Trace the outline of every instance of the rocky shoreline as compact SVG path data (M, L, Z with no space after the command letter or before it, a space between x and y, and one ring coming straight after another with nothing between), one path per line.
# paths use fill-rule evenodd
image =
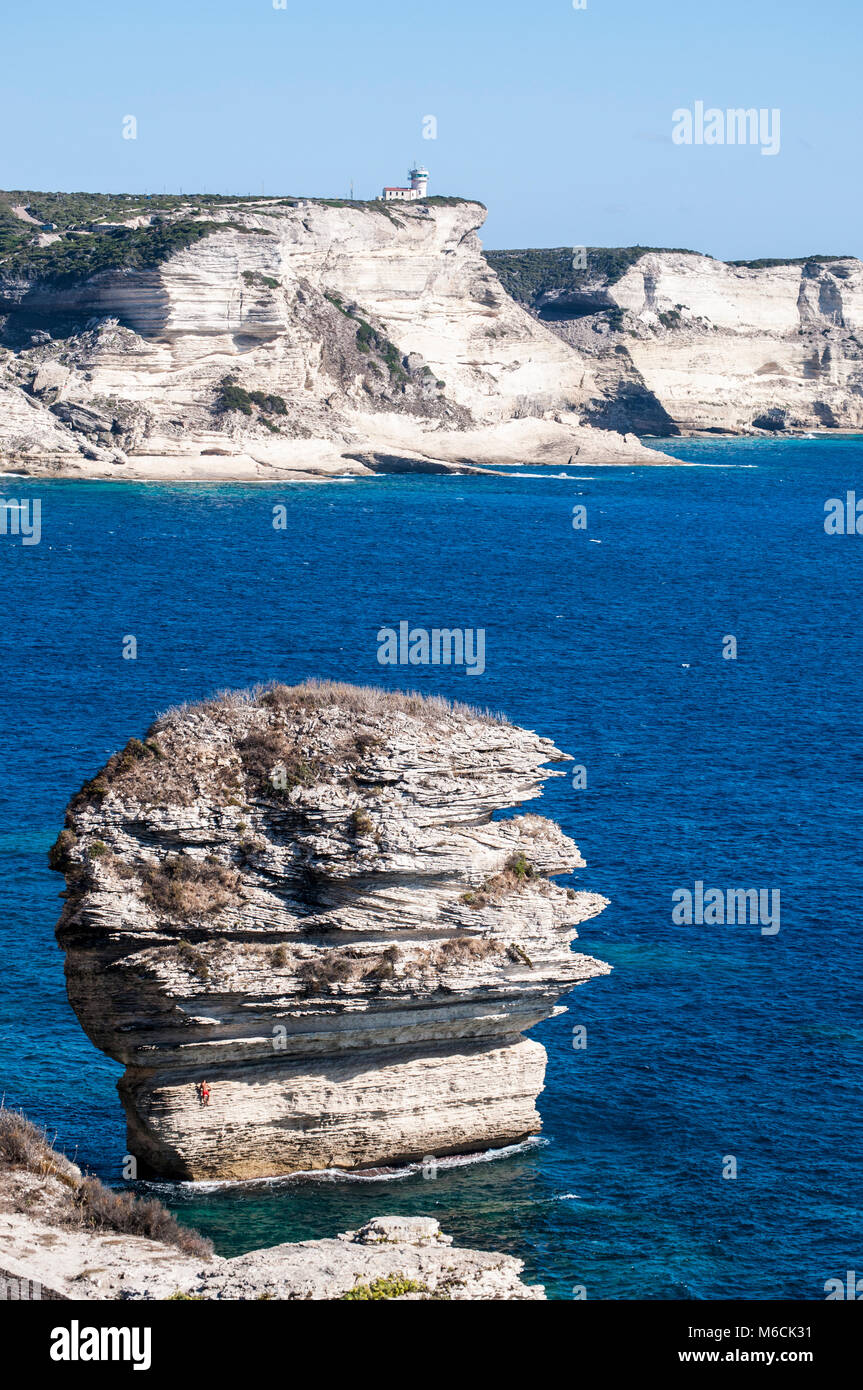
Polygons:
M51 1173L32 1173L23 1166L0 1165L0 1289L3 1298L16 1300L127 1301L178 1299L203 1300L401 1300L405 1301L534 1300L545 1298L542 1286L522 1283L523 1262L506 1254L455 1247L434 1218L377 1217L356 1231L342 1233L335 1238L280 1244L227 1259L211 1253L191 1254L164 1243L113 1229L87 1229L70 1223L70 1175L78 1172L69 1164L62 1181ZM63 1165L62 1155L52 1154L52 1159Z

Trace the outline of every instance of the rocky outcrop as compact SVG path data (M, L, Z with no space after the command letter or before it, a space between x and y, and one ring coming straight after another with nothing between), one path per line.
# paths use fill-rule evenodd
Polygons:
M0 324L6 349L0 358L0 462L28 472L118 477L280 477L374 472L376 455L400 458L406 467L429 459L453 471L483 455L495 462L564 462L577 451L586 462L657 462L635 439L591 428L581 420L580 405L592 392L593 365L510 299L482 255L477 233L486 215L482 205L460 200L399 208L272 199L229 205L196 217L194 208L177 211L142 236L161 236L169 221L207 233L153 265L115 266L80 280L49 280L44 258L32 270L0 271Z
M522 1033L555 1011L560 996L609 967L570 950L574 925L602 910L606 899L550 881L584 864L574 844L552 823L531 814L493 820L494 813L538 796L550 762L563 758L548 739L440 700L312 683L225 697L170 713L111 760L72 802L51 862L67 874L67 900L58 929L72 1005L92 1041L127 1068L119 1084L138 1172L182 1178L244 1178L324 1168L360 1169L508 1145L539 1130L535 1101L544 1081L545 1050ZM205 1080L212 1090L203 1106L198 1087Z
M606 428L664 435L709 432L750 434L860 428L863 423L863 264L852 257L733 265L705 256L679 251L644 251L637 255L618 253L591 253L585 272L566 272L553 253L493 253L491 257L514 294L591 365L585 376L597 389L583 402L584 418Z
M335 1238L281 1244L232 1257L193 1255L141 1236L92 1229L69 1220L68 1191L54 1178L0 1169L0 1285L6 1298L19 1300L132 1301L180 1298L202 1300L284 1300L519 1301L544 1299L544 1287L522 1283L523 1262L509 1255L461 1248L430 1218L380 1217Z

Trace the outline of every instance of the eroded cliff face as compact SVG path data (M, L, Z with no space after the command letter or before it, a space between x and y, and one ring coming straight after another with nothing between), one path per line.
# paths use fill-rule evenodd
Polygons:
M464 201L399 208L327 205L311 201L267 200L207 212L208 235L149 269L105 270L79 283L60 284L0 273L0 311L6 348L0 361L0 460L25 471L116 476L258 476L375 471L379 459L444 469L501 461L563 462L577 451L586 462L656 461L635 439L593 429L581 422L580 403L593 393L591 357L574 351L508 297L482 255L477 233L486 215L481 205Z
M732 265L700 255L666 251L643 253L618 280L585 274L576 290L556 288L532 295L532 311L593 365L591 374L598 389L584 408L585 418L609 428L659 434L707 432L749 433L860 428L863 424L863 263L853 258L746 267Z
M67 874L67 902L58 928L72 1005L92 1041L127 1068L118 1086L127 1115L129 1147L146 1172L178 1178L252 1177L331 1167L354 1169L507 1145L539 1130L535 1100L543 1085L545 1049L521 1034L556 1011L559 997L609 967L570 950L575 925L603 909L606 899L549 881L584 864L575 845L553 823L531 814L493 821L493 813L539 796L549 762L563 758L549 741L505 722L439 701L346 687L308 685L226 697L171 713L116 757L72 802L52 862ZM210 1105L201 1105L197 1086L208 1081Z

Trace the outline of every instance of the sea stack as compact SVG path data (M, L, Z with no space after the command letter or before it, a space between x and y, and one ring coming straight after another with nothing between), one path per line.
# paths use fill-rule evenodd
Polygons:
M118 1085L139 1175L182 1179L251 1178L324 1168L363 1169L518 1143L541 1128L535 1102L543 1084L546 1052L522 1033L558 1010L559 997L610 967L570 949L575 925L601 911L607 900L550 881L584 865L576 846L554 823L529 813L496 820L493 815L539 796L551 763L565 758L549 740L494 716L432 698L334 684L312 683L229 694L170 712L112 758L72 801L51 862L67 876L66 904L58 927L72 1006L92 1042L127 1068Z

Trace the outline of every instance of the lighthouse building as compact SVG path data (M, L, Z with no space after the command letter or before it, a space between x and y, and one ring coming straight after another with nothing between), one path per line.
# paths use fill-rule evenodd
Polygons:
M427 195L429 173L425 168L415 167L409 171L410 187L402 187L388 186L383 189L382 197L383 201L415 201L424 199Z

